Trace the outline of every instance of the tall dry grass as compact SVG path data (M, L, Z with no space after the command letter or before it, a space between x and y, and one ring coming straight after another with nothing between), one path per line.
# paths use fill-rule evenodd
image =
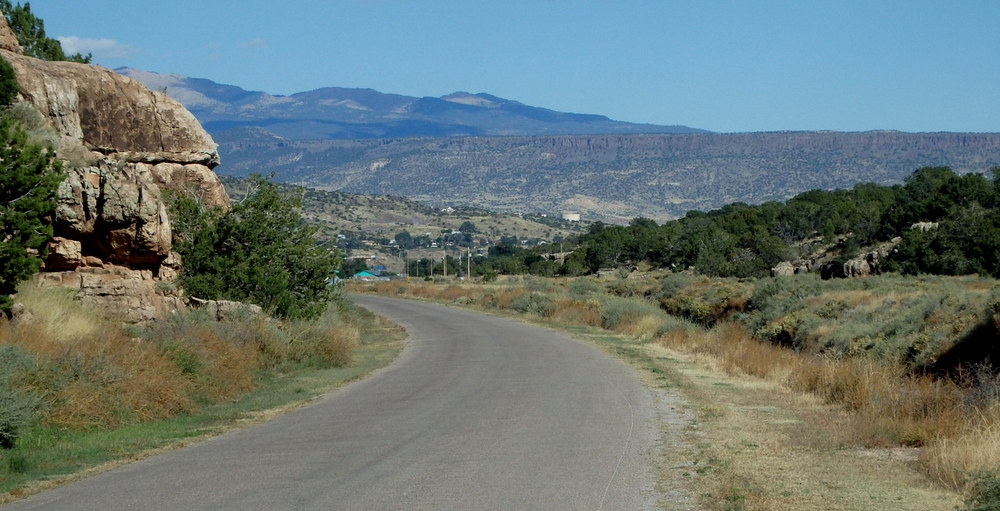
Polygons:
M189 384L177 367L154 346L129 337L121 328L98 319L99 315L74 299L63 289L42 289L30 283L19 287L18 300L26 305L31 314L30 320L6 324L0 332L0 343L12 344L34 355L38 363L19 379L38 395L44 396L45 404L41 411L41 421L54 426L77 428L99 426L114 426L126 423L167 417L190 410L195 405L188 396Z
M195 410L202 405L230 400L255 388L262 370L280 373L311 367L341 366L350 362L353 351L359 344L358 327L344 317L343 311L331 306L318 320L286 322L251 316L224 322L210 321L202 311L183 312L145 328L125 329L122 325L101 319L100 313L73 299L72 293L62 288L40 287L30 282L19 286L17 300L25 305L30 314L13 322L0 321L0 344L10 344L29 354L34 363L18 369L17 383L44 400L37 416L42 424L62 428L112 427L170 417Z
M963 398L969 390L953 381L910 373L903 365L879 363L870 359L848 358L837 359L801 353L754 339L744 326L729 322L710 329L673 330L657 339L662 345L685 352L705 355L715 360L728 373L750 376L776 382L794 391L812 394L852 412L839 436L844 442L867 447L915 446L924 448L923 463L925 471L937 480L952 487L961 488L966 484L968 474L1000 468L1000 409L992 408L987 411L968 406Z
M942 436L931 441L921 453L921 461L927 473L934 478L956 488L967 488L969 484L969 475L986 472L993 473L1000 473L1000 407L994 406L986 410L982 410L964 422L956 433L952 435Z

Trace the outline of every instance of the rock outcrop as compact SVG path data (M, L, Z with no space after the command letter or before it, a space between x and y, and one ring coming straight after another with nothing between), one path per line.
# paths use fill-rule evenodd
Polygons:
M57 191L59 201L54 220L56 236L49 244L49 255L38 281L78 289L82 297L107 308L129 321L147 321L160 318L182 305L175 281L180 259L171 249L172 233L163 188L198 194L209 205L229 206L229 199L217 175L211 170L219 161L215 143L190 112L177 101L104 67L70 62L50 62L24 56L12 32L0 16L0 56L14 66L21 91L21 99L37 108L58 136L57 156L65 161L68 176Z

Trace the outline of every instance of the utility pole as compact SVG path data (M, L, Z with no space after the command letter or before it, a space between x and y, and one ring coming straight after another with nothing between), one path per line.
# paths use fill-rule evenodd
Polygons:
M467 258L468 256L467 263L467 278L471 283L471 247L468 247Z
M446 249L443 253L442 261L443 263L443 275L446 279L447 275L447 254Z

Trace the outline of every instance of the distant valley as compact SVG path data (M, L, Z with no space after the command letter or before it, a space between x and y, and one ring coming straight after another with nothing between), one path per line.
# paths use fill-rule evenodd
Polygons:
M620 223L641 215L661 222L695 209L708 210L734 201L754 203L785 199L804 190L845 188L864 181L894 185L922 166L950 166L958 172L983 172L1000 163L1000 133L790 132L720 134L679 126L658 126L622 123L599 116L554 112L483 94L458 93L440 98L417 98L379 93L371 90L328 88L281 98L204 80L130 70L119 70L175 97L191 109L218 142L222 163L216 170L222 174L276 173L277 179L323 189L366 194L393 194L439 205L463 205L510 213L581 213L584 219ZM331 120L334 112L346 112L352 116Z

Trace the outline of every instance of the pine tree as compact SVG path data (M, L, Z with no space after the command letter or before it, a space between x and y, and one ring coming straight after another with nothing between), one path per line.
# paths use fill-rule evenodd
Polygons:
M0 0L0 9L3 13L10 27L16 36L26 55L44 60L55 61L71 61L85 63L90 63L92 55L83 55L79 53L71 55L66 55L60 42L56 39L47 37L44 27L44 21L31 12L30 3L13 5L9 0Z

